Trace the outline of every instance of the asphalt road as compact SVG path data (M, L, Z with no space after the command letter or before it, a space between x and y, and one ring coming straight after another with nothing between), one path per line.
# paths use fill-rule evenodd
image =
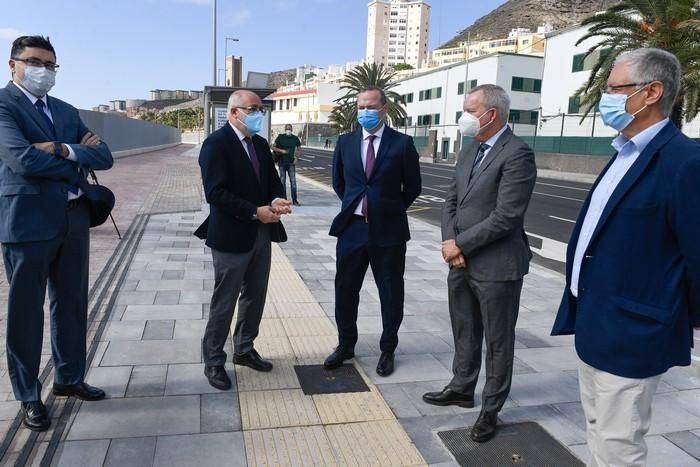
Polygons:
M586 183L558 180L538 177L526 218L525 228L530 240L535 262L563 273L564 267L566 246L579 211L590 188L590 184ZM441 212L448 186L454 175L454 167L440 164L421 163L421 168L423 187L422 193L409 210L409 214L435 225L440 225ZM332 152L319 149L305 148L296 166L297 173L331 186Z

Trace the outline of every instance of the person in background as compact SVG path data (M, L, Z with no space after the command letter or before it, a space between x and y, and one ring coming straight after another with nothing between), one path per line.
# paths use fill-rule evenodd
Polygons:
M286 124L284 133L277 136L273 144L273 151L280 156L279 161L279 171L284 195L286 198L286 182L287 174L289 177L292 202L295 206L300 206L297 195L297 186L295 172L295 163L297 159L301 154L301 142L299 138L293 134L293 129L291 124Z

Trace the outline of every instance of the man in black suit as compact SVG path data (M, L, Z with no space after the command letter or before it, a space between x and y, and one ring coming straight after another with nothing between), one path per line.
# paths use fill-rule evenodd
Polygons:
M381 354L376 370L380 376L388 376L394 371L394 352L398 344L398 331L403 318L405 253L407 242L410 238L406 211L421 192L421 179L418 154L411 137L386 126L387 99L382 89L371 87L360 92L357 99L359 130L339 137L333 159L333 188L342 202L341 211L332 223L330 234L337 237L335 292L335 315L339 336L339 345L323 364L330 369L338 367L346 360L353 357L358 335L356 323L358 314L359 294L367 268L371 266L380 297L383 330L380 341Z
M215 274L215 286L211 301L208 321L202 343L205 375L212 386L221 390L230 389L231 382L224 368L226 357L224 347L232 322L236 301L238 301L238 316L234 331L234 363L247 366L258 371L271 371L272 363L263 359L254 348L253 343L257 336L265 302L271 262L271 242L284 242L287 237L280 220L280 215L291 212L290 202L284 199L284 192L272 159L267 141L256 134L260 131L265 110L259 97L250 91L238 90L231 95L228 102L228 123L210 135L203 143L199 160L206 199L210 206L210 215L194 234L205 239L211 249Z

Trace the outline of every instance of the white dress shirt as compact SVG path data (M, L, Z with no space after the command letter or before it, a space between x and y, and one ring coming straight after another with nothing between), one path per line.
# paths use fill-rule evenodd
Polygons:
M495 134L486 141L480 144L486 144L490 147L484 152L484 156L480 162L479 167L484 161L500 136L508 129L508 125L506 124Z
M596 187L592 195L581 229L577 242L572 268L572 274L570 290L574 296L578 298L580 272L582 261L601 216L612 194L622 179L649 143L670 120L666 118L644 130L630 139L621 134L613 140L612 145L618 154L614 161Z
M367 152L369 145L369 137L373 135L363 128L362 131L363 138L361 144L361 157L363 168L366 168ZM376 165L376 159L378 155L382 136L385 128L385 124L382 124L381 128L374 133L375 139L374 137L373 144L375 156L375 167ZM362 209L363 201L361 201L355 209L354 214L362 216Z
M43 109L44 113L48 116L53 124L53 119L46 95L39 98L35 96L14 81L12 82L15 86L23 92L34 106L39 99L44 103ZM71 145L64 143L68 149L68 153L67 159L77 162L77 157ZM68 199L71 200L77 198L82 195L82 190L78 188L78 195L70 192L68 194ZM56 156L60 158L60 155Z

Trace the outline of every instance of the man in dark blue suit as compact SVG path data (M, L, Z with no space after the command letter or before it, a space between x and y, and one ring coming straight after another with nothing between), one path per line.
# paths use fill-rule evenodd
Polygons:
M594 184L578 218L567 252L567 287L552 331L552 335L575 334L575 345L579 358L579 380L582 402L587 422L588 443L592 456L590 466L645 466L647 450L644 437L650 426L652 399L662 375L671 367L689 365L694 328L700 326L700 145L683 135L669 119L680 88L681 68L676 56L659 49L638 49L623 53L617 58L599 105L601 116L607 125L621 132L613 142L616 154Z
M406 211L421 192L419 158L411 137L389 128L384 122L387 111L386 94L380 88L366 88L357 97L358 121L362 128L340 137L336 145L333 162L333 188L342 202L341 211L331 224L330 235L338 237L336 252L335 316L339 334L339 345L323 364L330 369L338 367L346 360L353 357L358 335L356 323L358 312L359 294L368 266L371 266L380 297L383 329L380 341L381 354L376 373L386 377L394 371L394 352L398 344L398 331L403 318L405 253L410 236Z
M231 327L235 306L238 301L238 315L233 335L235 364L247 366L257 371L271 371L272 363L262 358L254 348L254 341L258 334L264 308L271 265L271 242L284 242L287 238L279 216L290 212L290 202L284 199L284 191L272 159L267 141L257 134L261 129L264 111L260 98L253 92L240 90L231 94L228 103L228 122L208 137L202 145L199 160L206 199L210 206L210 215L194 234L205 239L211 249L215 274L215 284L202 346L205 375L212 386L220 390L228 390L232 385L224 367L227 356L224 349Z
M22 405L24 425L35 431L44 431L50 427L48 412L41 400L41 384L38 379L40 364L44 318L43 305L48 282L51 319L52 352L54 367L53 394L60 396L74 396L83 400L98 400L104 398L104 392L85 383L86 332L90 225L85 173L89 169L109 169L113 162L109 148L85 127L76 109L62 101L47 95L54 83L57 68L55 51L48 39L40 36L21 36L13 42L9 64L13 79L0 93L0 240L9 287L7 333L8 369L15 397Z

